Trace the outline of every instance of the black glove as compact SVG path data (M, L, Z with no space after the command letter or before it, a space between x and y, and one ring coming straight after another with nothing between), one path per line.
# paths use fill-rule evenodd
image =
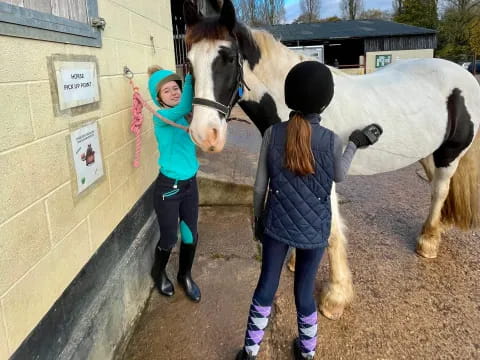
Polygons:
M372 124L361 130L357 130L353 131L349 138L349 140L353 142L358 148L364 148L375 143L383 132L383 130L378 124Z
M370 145L370 143L366 135L360 130L354 130L351 134L349 138L349 141L353 142L357 147L358 148L368 147L366 146Z
M264 220L263 216L259 216L261 217L255 217L254 220L254 233L255 239L261 242L263 241L264 230L265 230L264 224Z

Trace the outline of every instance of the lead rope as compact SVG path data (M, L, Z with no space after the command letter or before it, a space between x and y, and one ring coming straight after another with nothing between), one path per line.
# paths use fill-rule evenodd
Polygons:
M160 120L170 125L186 131L188 133L189 131L188 127L176 123L160 115L144 100L140 93L138 88L133 81L133 77L134 75L126 65L124 68L124 76L128 79L133 91L132 106L132 117L130 127L130 131L136 136L135 149L135 156L133 164L136 169L140 166L141 140L141 129L143 121L143 107L144 107Z

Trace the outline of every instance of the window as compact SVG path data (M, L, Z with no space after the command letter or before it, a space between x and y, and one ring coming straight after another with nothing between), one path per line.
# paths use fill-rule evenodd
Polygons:
M4 1L0 0L0 34L5 35L81 45L97 47L101 47L101 38L100 29L104 23L103 19L98 18L98 13L97 0L10 0Z

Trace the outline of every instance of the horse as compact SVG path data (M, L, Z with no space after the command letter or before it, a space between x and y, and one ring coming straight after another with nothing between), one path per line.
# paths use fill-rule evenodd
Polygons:
M416 252L422 257L433 258L437 256L442 233L452 225L465 230L478 226L480 222L479 204L477 151L480 145L477 135L480 118L480 87L475 78L460 66L442 59L416 59L397 62L371 74L363 75L348 75L333 67L329 67L334 79L335 93L331 103L322 114L322 124L339 135L346 145L350 132L376 122L383 128L383 136L367 150L357 152L350 170L350 175L371 175L400 169L419 161L423 167L431 185L431 202L428 216L417 239ZM221 152L226 141L227 119L233 104L238 103L262 134L269 126L288 119L289 110L284 102L284 81L289 70L296 64L309 59L287 48L266 31L251 28L237 21L234 7L230 0L225 0L215 16L204 17L189 0L184 3L188 57L195 80L194 112L190 132L193 141L204 151ZM330 268L329 281L322 291L319 309L329 319L338 319L353 297L352 276L347 262L345 226L339 211L337 195L333 187L331 196L332 212L332 227L328 250Z

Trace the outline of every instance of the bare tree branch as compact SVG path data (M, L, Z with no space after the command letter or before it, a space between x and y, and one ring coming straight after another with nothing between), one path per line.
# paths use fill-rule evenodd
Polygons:
M340 5L340 9L344 18L350 20L354 20L358 18L359 16L363 11L364 7L363 0L341 0Z
M308 22L306 23L318 21L320 18L320 9L321 1L319 0L302 0L300 3L301 13L300 17L298 18L302 20L302 22Z

